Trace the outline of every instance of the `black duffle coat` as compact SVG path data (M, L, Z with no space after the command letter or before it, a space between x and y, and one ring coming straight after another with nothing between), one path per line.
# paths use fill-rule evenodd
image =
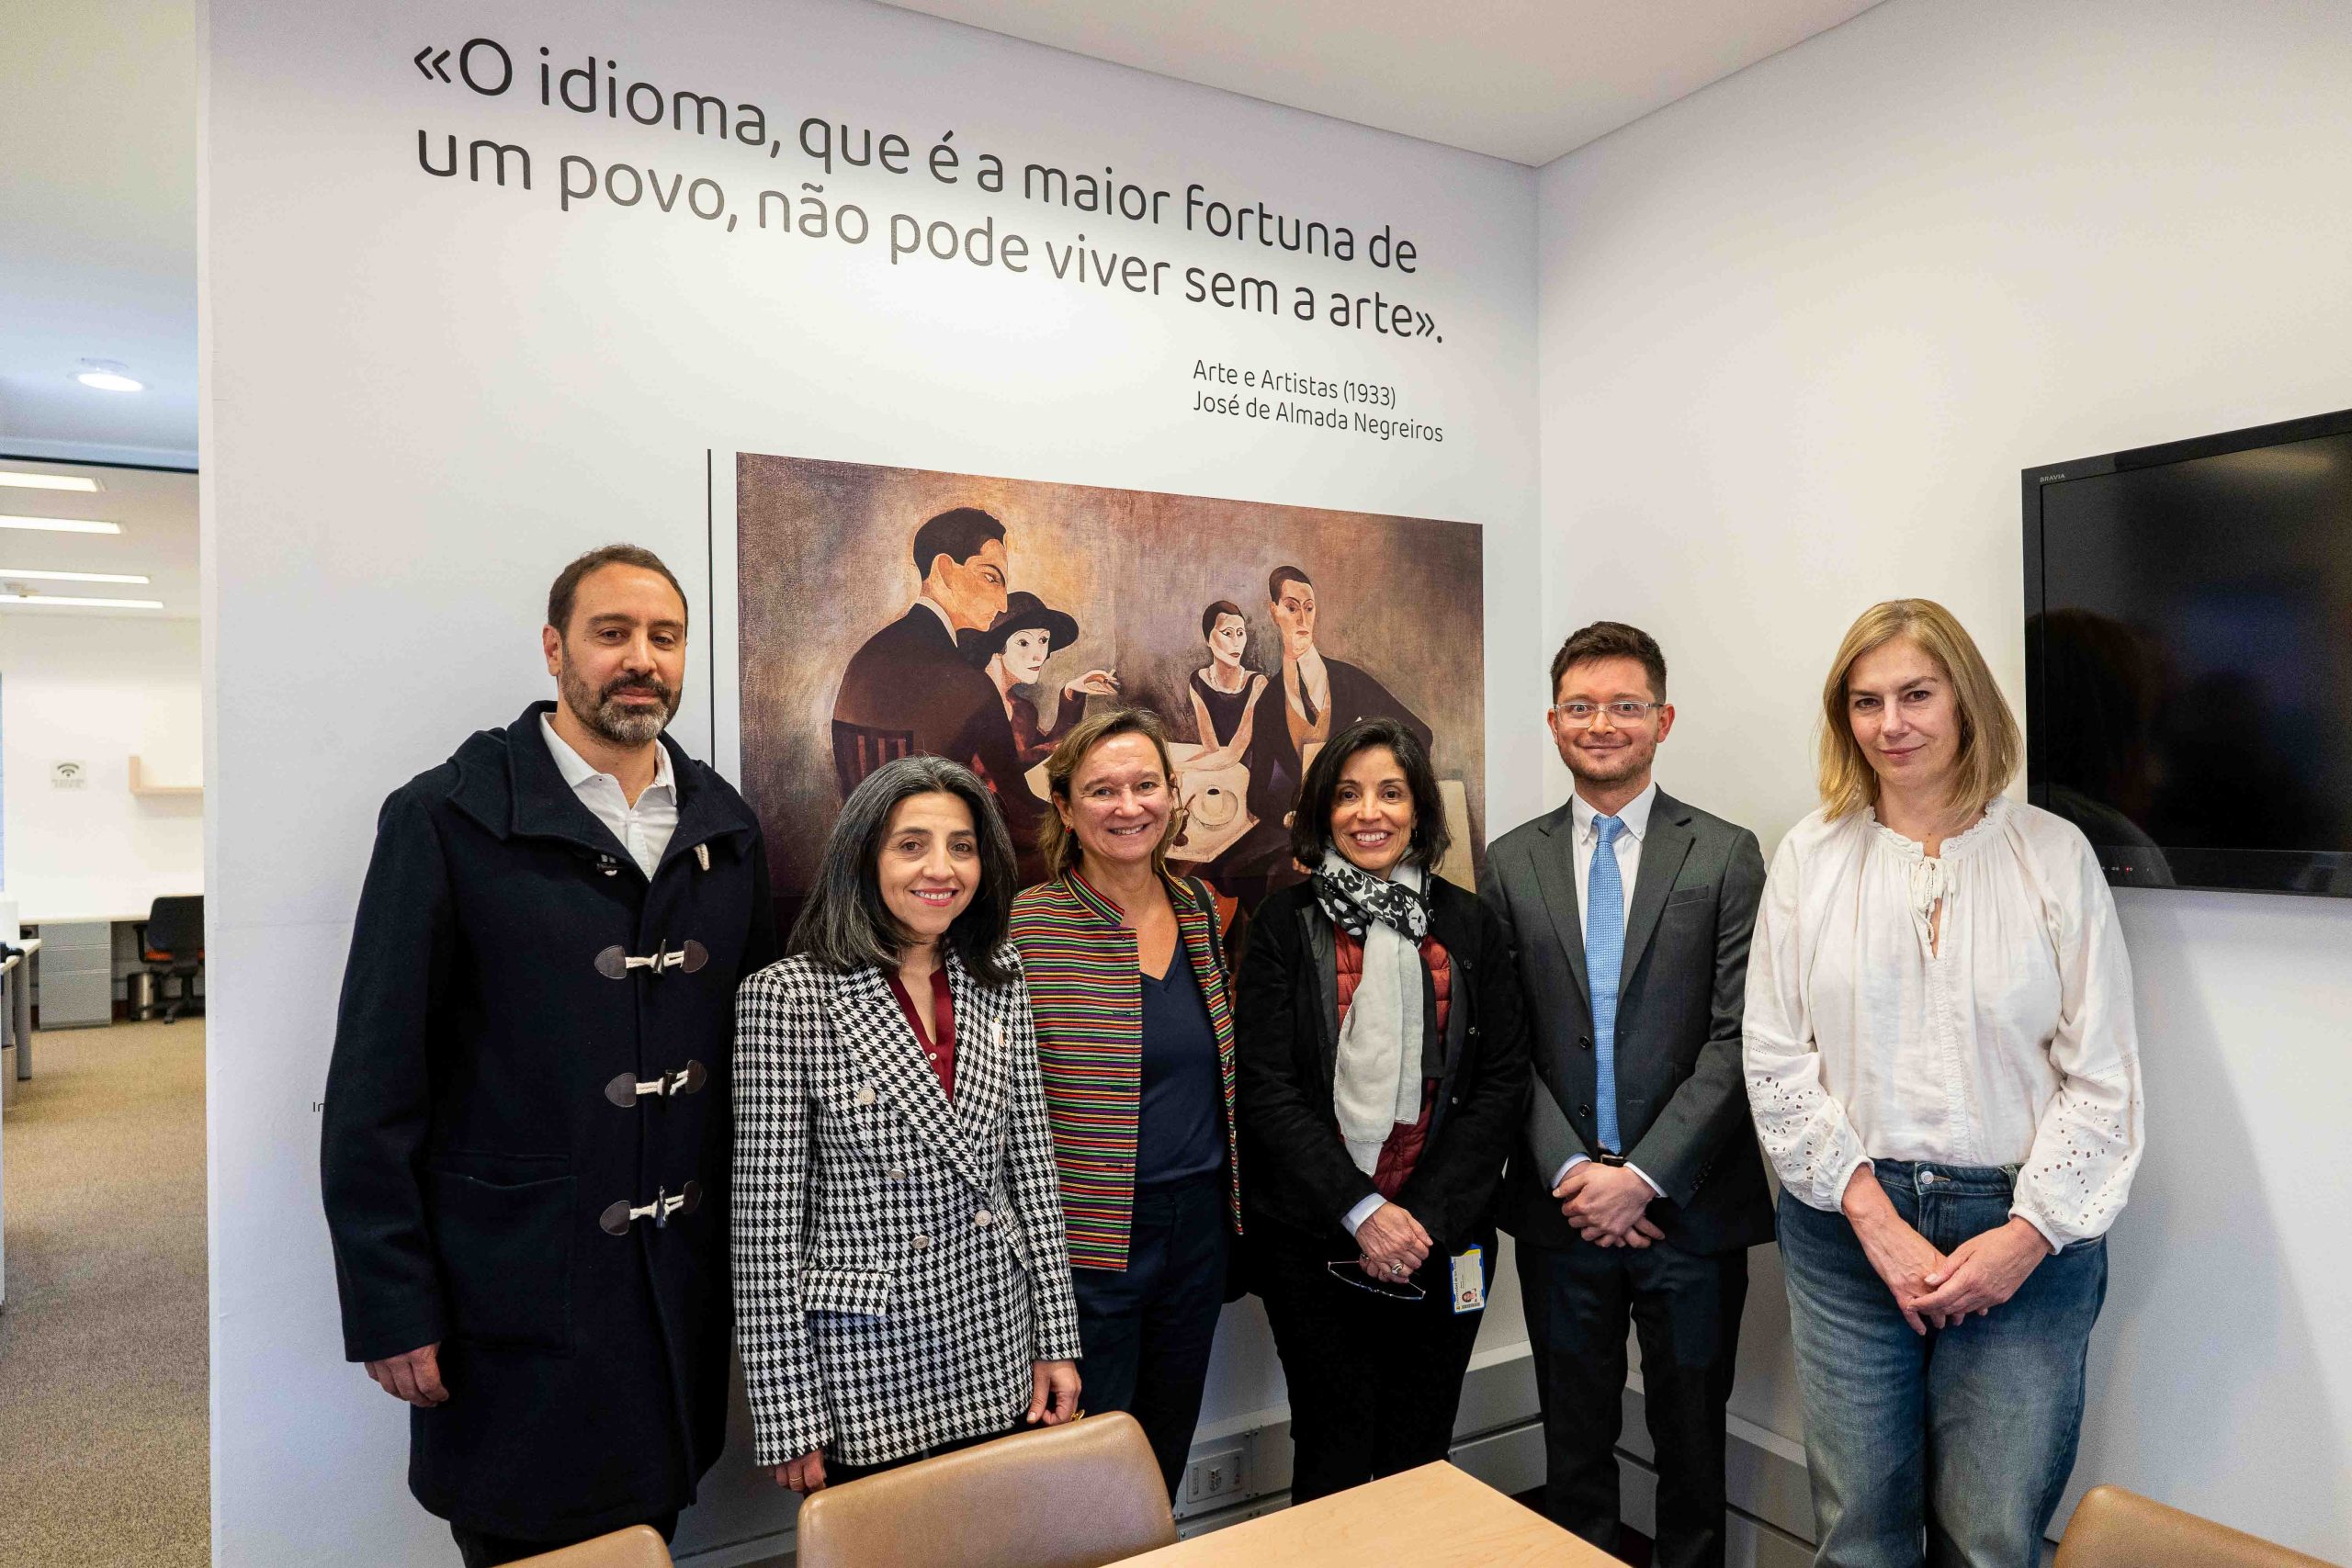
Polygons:
M776 932L757 818L731 786L666 738L679 795L678 827L650 880L565 782L544 742L540 702L505 729L477 732L448 761L392 793L382 810L345 979L323 1113L322 1173L349 1359L380 1360L437 1341L447 1404L412 1411L411 1489L428 1510L472 1529L530 1540L591 1534L685 1506L723 1447L731 1326L728 1217L733 1011L737 982L775 959ZM662 1206L662 1224L626 1209Z

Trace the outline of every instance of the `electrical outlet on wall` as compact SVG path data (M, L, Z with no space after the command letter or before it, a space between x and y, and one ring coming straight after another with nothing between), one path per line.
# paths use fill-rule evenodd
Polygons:
M1210 1503L1239 1497L1245 1491L1246 1447L1239 1443L1193 1458L1185 1472L1182 1495L1187 1503Z

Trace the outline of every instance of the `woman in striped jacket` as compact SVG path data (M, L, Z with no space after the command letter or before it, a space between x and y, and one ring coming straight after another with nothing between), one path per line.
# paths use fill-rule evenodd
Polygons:
M1039 839L1050 880L1018 895L1011 931L1026 972L1069 1245L1089 1409L1129 1411L1148 1435L1172 1497L1190 1450L1224 1293L1228 1237L1239 1225L1235 1156L1233 1022L1214 897L1203 883L1171 877L1165 856L1181 826L1165 731L1150 712L1125 709L1087 717L1062 739L1046 763L1054 811Z

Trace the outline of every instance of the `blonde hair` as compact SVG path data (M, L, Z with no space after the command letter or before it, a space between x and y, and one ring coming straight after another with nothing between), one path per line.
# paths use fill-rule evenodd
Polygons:
M1827 816L1833 820L1877 803L1878 777L1853 734L1847 705L1847 686L1853 666L1865 655L1895 639L1907 637L1933 660L1951 686L1961 724L1951 804L1981 808L2006 789L2019 769L2023 752L2022 730L1972 637L1950 611L1929 599L1899 599L1874 604L1855 621L1841 641L1823 689L1823 721L1818 742L1819 794Z
M1157 715L1141 707L1107 710L1084 718L1057 743L1044 763L1055 808L1039 826L1039 850L1049 877L1075 870L1083 853L1075 833L1062 821L1059 807L1070 806L1074 776L1088 753L1103 742L1125 734L1142 734L1151 741L1172 798L1169 822L1151 855L1154 874L1167 879L1167 851L1183 830L1185 813L1173 800L1178 783L1165 728Z

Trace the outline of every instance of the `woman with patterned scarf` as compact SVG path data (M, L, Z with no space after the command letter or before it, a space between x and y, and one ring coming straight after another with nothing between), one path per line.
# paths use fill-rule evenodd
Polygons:
M1428 751L1405 725L1377 718L1356 724L1329 742L1309 768L1293 821L1294 851L1313 878L1269 897L1258 910L1238 982L1237 1102L1245 1233L1291 1393L1295 1504L1444 1458L1494 1269L1496 1204L1505 1161L1520 1130L1530 1073L1516 973L1498 923L1471 892L1435 876L1450 840Z

